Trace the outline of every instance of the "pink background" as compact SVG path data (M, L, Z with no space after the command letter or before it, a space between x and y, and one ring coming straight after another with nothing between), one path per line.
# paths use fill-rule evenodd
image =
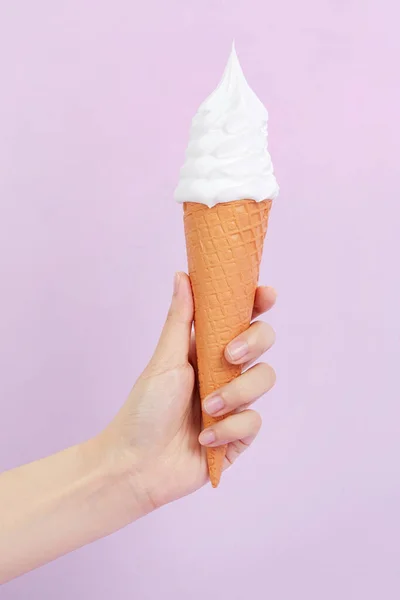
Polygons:
M269 108L271 149L282 192L274 207L261 279L279 289L279 304L269 317L277 333L277 344L268 357L278 372L278 386L259 404L265 423L256 445L225 478L217 493L210 489L165 508L130 527L5 586L0 593L2 600L126 599L270 598L274 600L398 599L400 594L399 456L400 452L399 361L400 326L398 269L399 177L399 12L395 0L201 0L100 0L13 0L0 6L0 274L1 278L0 347L0 468L8 468L40 457L95 434L117 410L152 351L167 310L174 270L186 268L181 213L172 200L192 116L201 100L215 87L224 67L233 37L248 80Z

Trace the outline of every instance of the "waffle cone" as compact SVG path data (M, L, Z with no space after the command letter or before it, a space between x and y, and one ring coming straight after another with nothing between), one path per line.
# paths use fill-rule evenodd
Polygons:
M250 323L258 280L264 240L267 229L269 214L272 202L267 200L258 203L250 199L225 203L221 203L211 208L199 203L184 203L184 222L189 272L194 297L196 345L199 384L201 403L210 394L241 374L241 366L230 365L224 357L224 349L231 340L247 329ZM220 479L227 446L206 449L210 479L213 487L217 487ZM203 422L205 429L221 419L212 417L203 411Z

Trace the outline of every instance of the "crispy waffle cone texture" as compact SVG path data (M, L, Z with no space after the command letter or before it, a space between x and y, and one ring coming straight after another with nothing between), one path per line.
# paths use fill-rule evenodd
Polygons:
M218 204L211 208L199 203L184 203L184 221L189 273L193 290L195 309L195 326L199 384L201 401L208 395L231 381L241 373L241 367L229 364L224 357L224 349L231 340L249 327L258 280L264 240L267 229L269 214L272 202L268 200L257 202L250 200L242 200L233 202ZM210 478L213 487L217 487L220 479L227 446L207 449L207 455ZM209 427L218 420L203 412L203 422L205 427Z

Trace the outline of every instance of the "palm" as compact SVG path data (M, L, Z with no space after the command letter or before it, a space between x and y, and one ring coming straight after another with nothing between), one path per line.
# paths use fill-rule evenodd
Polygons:
M133 407L134 413L130 422L139 424L131 432L136 448L142 447L146 454L147 460L151 459L148 464L149 480L157 482L157 492L151 492L154 503L160 505L192 492L207 483L207 464L205 450L199 445L198 438L201 428L201 416L200 401L195 374L197 370L193 338L187 363L158 373L150 364L133 389L127 404ZM149 457L149 447L152 451ZM161 479L164 485L159 485Z

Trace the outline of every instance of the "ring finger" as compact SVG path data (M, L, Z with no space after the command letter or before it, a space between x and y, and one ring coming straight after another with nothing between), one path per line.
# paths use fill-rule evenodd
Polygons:
M215 447L220 446L241 440L244 444L249 445L256 436L261 426L261 417L256 411L250 410L232 415L216 423L212 426L202 431L199 437L199 441L201 445L209 447Z
M205 399L203 403L203 410L214 417L222 416L244 406L248 406L273 387L276 377L275 372L272 367L264 363L259 363L225 386Z

